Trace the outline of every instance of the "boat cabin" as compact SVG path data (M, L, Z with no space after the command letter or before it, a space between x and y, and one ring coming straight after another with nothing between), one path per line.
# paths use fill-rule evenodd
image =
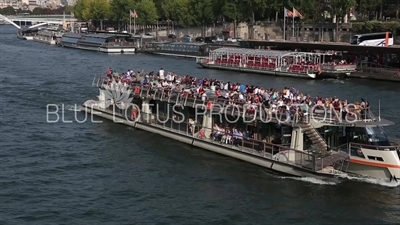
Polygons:
M210 49L208 45L204 43L198 43L176 42L151 42L146 44L146 51L148 51L154 53L168 53L179 54L198 55L200 56L207 55Z
M33 36L40 30L37 28L22 28L18 30L18 35L21 36Z
M119 46L134 45L134 41L130 35L115 34L107 33L97 33L95 34L71 34L63 35L61 42L71 44L77 44L81 45L97 47L104 46Z

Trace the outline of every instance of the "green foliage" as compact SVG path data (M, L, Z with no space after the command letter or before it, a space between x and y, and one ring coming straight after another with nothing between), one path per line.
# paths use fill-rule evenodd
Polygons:
M117 21L123 21L125 22L129 21L129 13L131 9L133 12L134 8L135 2L131 0L112 0L110 4L111 4L111 9L112 19L116 20Z
M140 0L140 1L134 4L136 11L138 15L137 21L141 24L154 24L157 19L158 19L157 10L153 1L151 0Z
M365 22L356 22L352 24L352 28L353 32L361 33L380 32L387 32L385 31L396 33L398 28L400 27L400 22L396 21L390 21L386 22L378 21L367 21Z
M0 14L5 15L15 15L16 13L16 12L13 7L9 6L8 7L1 9L0 10Z
M230 22L235 20L239 22L252 22L270 20L278 20L282 19L284 6L290 10L294 7L304 16L304 21L317 22L326 20L323 17L324 12L342 18L352 9L357 11L357 19L368 19L398 18L400 14L400 2L393 0L332 0L328 1L316 0L97 0L78 0L73 10L77 18L81 20L99 20L105 18L117 22L128 22L130 18L129 11L135 9L139 17L135 20L140 24L152 24L156 20L170 20L182 26L193 25L210 25L216 22ZM377 25L365 24L362 29L370 30L379 29ZM393 29L393 27L382 27L382 29Z
M350 8L355 6L356 5L356 1L354 0L331 0L330 5L330 10L329 10L332 15L336 15L339 17L343 17L349 12Z

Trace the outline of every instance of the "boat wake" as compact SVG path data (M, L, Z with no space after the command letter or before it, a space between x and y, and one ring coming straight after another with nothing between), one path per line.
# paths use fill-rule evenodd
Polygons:
M315 184L322 185L337 185L338 183L336 182L324 180L311 177L293 177L279 176L276 178L283 179L289 179L299 181Z
M340 178L358 182L366 183L383 186L388 187L398 187L400 186L400 182L390 182L386 180L378 179L374 178L362 177L354 175L346 174L342 174L338 176L340 177Z
M71 111L80 112L82 107L81 106L73 105L67 105L66 104L65 109Z
M80 112L82 107L79 105L75 105L77 104L70 105L62 103L57 103L59 104L54 104L61 110L63 110L76 112Z

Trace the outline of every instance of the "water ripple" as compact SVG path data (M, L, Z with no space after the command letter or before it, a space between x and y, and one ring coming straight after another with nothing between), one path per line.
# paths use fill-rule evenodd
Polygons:
M108 65L121 70L132 69L156 70L163 67L181 74L190 74L279 88L294 86L313 95L347 97L354 101L363 96L376 106L381 98L381 114L399 124L397 104L388 104L396 101L396 97L400 92L396 84L362 80L339 81L335 80L309 81L199 69L191 60L140 55L109 55L55 47L16 39L14 29L8 26L0 26L0 61L0 77L0 224L204 224L326 224L333 220L338 224L398 224L400 192L397 187L379 185L371 181L344 179L337 183L327 183L319 180L306 178L290 178L275 174L262 168L185 145L157 135L126 127L107 121L100 123L76 122L76 118L83 120L84 114L76 112L82 102L98 95L98 90L90 86L94 74L102 73ZM64 111L64 117L53 123L46 122L47 104ZM388 130L400 138L400 130L394 127ZM72 121L64 124L61 119Z

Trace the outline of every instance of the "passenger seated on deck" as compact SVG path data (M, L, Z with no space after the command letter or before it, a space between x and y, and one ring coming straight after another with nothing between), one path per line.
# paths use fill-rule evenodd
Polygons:
M216 124L214 124L213 133L213 139L219 141L220 141L222 136L223 136L223 133L221 132L222 128L221 128Z
M234 129L233 134L233 144L236 146L242 146L243 140L243 134L240 130Z

